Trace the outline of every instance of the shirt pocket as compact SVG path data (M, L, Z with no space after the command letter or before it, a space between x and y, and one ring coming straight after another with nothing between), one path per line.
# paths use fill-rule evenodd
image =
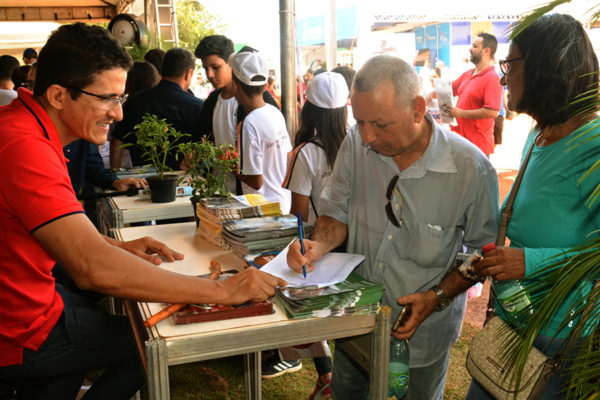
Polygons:
M445 268L456 253L455 249L456 245L458 230L455 226L450 228L441 225L418 221L414 229L415 234L410 235L407 251L407 257L423 268Z

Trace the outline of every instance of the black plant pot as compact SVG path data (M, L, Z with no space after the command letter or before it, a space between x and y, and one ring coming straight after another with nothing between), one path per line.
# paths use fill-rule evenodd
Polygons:
M146 178L149 184L151 193L151 201L158 203L165 203L174 201L176 197L176 192L178 177L177 175L168 174L161 177L157 175L151 176Z

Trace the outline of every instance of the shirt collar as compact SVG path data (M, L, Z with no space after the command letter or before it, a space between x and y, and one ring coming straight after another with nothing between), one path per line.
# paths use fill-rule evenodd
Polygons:
M63 151L63 147L57 130L52 120L44 108L35 100L32 92L24 88L18 88L18 98L36 121L44 133L46 137L57 151L62 157L64 162L68 161L64 156Z
M161 86L163 86L168 87L175 90L186 93L183 89L179 84L169 80L164 79L159 82L160 87Z
M477 77L482 76L490 72L491 71L495 71L495 67L496 66L492 65L482 70L478 73L474 75L473 74L473 78ZM475 69L471 70L474 71Z

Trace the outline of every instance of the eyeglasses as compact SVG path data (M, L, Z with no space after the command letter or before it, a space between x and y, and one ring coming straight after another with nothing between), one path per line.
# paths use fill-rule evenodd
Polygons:
M525 57L518 57L510 59L499 60L499 63L500 69L503 74L507 74L510 68L510 63L516 61L522 60Z
M64 86L68 89L77 91L84 94L98 98L102 100L101 105L102 108L108 110L118 105L122 105L128 97L128 94L124 94L120 96L105 96L96 94L77 88L68 87Z
M396 187L397 182L399 178L399 175L395 175L390 181L387 188L386 193L387 202L385 206L385 211L388 219L395 227L400 228L402 227L402 216L403 202L403 198L400 192ZM392 202L392 196L395 191L399 195L400 203L399 207L396 203L396 209L400 209L399 213L400 217L399 220L396 216Z

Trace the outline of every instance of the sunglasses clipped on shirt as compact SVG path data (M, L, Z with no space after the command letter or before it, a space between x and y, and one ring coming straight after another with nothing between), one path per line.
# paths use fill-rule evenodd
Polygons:
M395 227L400 228L402 227L402 219L403 199L402 195L396 187L399 177L399 175L395 175L390 181L387 188L386 193L387 202L385 205L385 211L388 219ZM396 203L396 208L400 210L399 218L397 218L394 211L394 207L392 202L392 198L394 191L398 194L400 202L399 207Z

